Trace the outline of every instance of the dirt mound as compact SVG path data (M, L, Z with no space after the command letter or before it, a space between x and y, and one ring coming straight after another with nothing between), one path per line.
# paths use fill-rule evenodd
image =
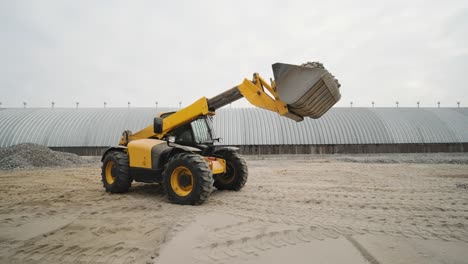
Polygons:
M313 68L326 69L322 63L318 62L307 62L300 65L304 67ZM341 85L338 80L334 75L332 75L339 89L341 86Z
M468 155L465 153L401 153L397 154L365 154L345 155L341 155L333 156L333 158L339 161L347 162L360 163L406 163L429 164L468 164Z
M88 161L75 154L54 151L45 146L29 143L25 143L4 148L0 148L0 170L6 170L20 168L50 167L78 165L81 164L88 163Z

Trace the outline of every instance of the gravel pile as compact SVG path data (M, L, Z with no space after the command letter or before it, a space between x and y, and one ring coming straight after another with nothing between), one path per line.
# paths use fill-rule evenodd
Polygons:
M406 154L401 153L399 154L374 154L370 155L366 154L344 155L338 155L334 158L339 161L359 163L407 163L430 164L468 164L468 153L410 153L412 154L404 153Z
M90 162L77 155L69 153L54 151L45 146L36 144L26 143L4 148L0 148L0 170L5 170L21 168L51 167L64 166L68 166L84 164Z
M371 163L394 164L405 163L428 164L468 164L468 153L376 153L372 154L295 154L273 155L245 155L246 159L251 160L316 160L325 161L323 160L357 163Z
M326 69L322 63L318 62L307 62L302 64L301 65L301 66L311 68L317 68L326 70ZM337 84L338 88L342 87L338 80L334 75L332 75L334 79Z

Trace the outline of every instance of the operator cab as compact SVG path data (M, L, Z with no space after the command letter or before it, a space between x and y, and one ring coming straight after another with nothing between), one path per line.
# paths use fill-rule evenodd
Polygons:
M170 132L166 134L166 137L173 136L175 137L175 143L181 145L198 147L205 146L210 146L214 144L214 138L212 120L212 116L203 116L191 122L177 128ZM175 112L170 113L165 113L160 116L162 118L167 117Z
M213 145L212 127L210 124L211 120L207 118L199 118L174 130L173 132L169 133L171 136L175 136L175 143L182 145L196 146L201 145Z

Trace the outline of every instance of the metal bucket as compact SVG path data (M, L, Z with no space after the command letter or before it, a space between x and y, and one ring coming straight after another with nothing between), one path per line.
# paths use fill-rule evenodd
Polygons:
M276 90L281 100L288 105L289 111L304 117L319 118L331 108L341 97L338 83L330 73L325 68L316 68L279 63L276 63L272 65L276 86Z

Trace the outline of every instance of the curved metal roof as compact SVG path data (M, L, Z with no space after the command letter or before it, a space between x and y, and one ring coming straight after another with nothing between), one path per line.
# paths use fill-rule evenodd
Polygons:
M260 108L226 108L218 111L214 119L214 123L217 136L222 137L224 145L279 145L292 144L296 145L319 144L384 144L407 143L468 143L468 108L333 108L320 119L306 119L299 123ZM1 109L0 114L0 147L4 147L27 142L56 147L77 146L111 146L117 143L122 131L127 130L136 131L149 125L156 114L156 108L108 108L106 109ZM175 109L159 108L159 112L173 111Z

